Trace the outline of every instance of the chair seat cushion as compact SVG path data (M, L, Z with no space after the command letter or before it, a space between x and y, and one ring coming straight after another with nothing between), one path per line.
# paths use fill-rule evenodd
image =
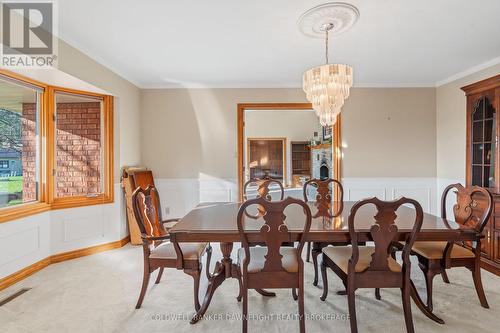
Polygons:
M268 248L264 246L249 247L250 253L250 261L247 269L248 273L255 273L260 272L264 268L265 260L265 255L267 254ZM282 266L284 270L290 273L294 273L298 272L298 264L297 249L293 247L280 247L280 253L283 257L282 258ZM238 250L238 265L242 268L245 257L245 251L243 247Z
M352 246L333 246L331 247L326 247L322 249L323 253L335 263L340 269L346 273L348 272L348 262L352 255ZM355 272L362 272L368 268L372 260L372 255L375 251L375 247L361 246L358 247L359 251L359 258L355 268ZM402 269L400 264L389 255L388 260L389 270L396 272L401 272Z
M199 260L203 254L208 243L180 243L180 247L183 255L183 260ZM177 259L177 255L174 247L172 243L168 242L163 242L151 251L150 258L157 259Z
M417 254L428 259L442 259L447 242L443 241L418 241L413 244L412 251ZM461 258L474 258L475 254L470 250L466 248L456 244L454 244L451 253L451 257L456 259Z

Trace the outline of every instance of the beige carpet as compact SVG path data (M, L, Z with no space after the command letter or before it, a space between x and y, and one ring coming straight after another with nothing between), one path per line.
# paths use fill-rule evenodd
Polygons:
M142 248L128 245L123 248L50 266L0 293L0 300L25 286L33 289L0 308L0 332L220 332L241 332L241 322L237 319L241 312L241 304L236 301L238 286L236 279L227 280L217 291L207 313L209 317L195 325L190 325L188 320L193 312L192 293L192 278L180 271L166 270L160 285L154 285L152 280L141 310L134 309L141 282L142 270ZM429 320L413 305L413 316L416 332L500 332L500 279L484 270L482 274L490 309L483 309L480 305L474 289L470 272L461 268L449 270L450 285L444 284L439 276L435 278L435 313L446 321L446 325L440 325ZM405 332L399 289L384 289L381 302L375 299L373 290L358 290L356 300L359 332ZM306 280L305 301L306 313L317 317L306 321L307 332L349 332L346 298L331 291L326 302L320 301L321 287L312 286L313 273L312 264L306 263ZM262 318L249 321L249 332L298 332L298 321L289 318L297 313L297 306L288 290L278 290L277 297L267 298L250 291L249 310L256 318L260 314L273 314L274 318ZM421 271L413 264L413 279L422 293L424 286ZM341 289L341 283L333 273L329 272L330 291ZM214 259L220 258L218 244L214 244Z

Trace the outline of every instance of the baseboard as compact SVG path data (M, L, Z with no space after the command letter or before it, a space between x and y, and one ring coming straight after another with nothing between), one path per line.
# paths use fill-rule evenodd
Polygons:
M127 244L130 240L130 235L118 241L108 243L71 251L50 256L50 263L57 263L68 260L74 259L79 257L86 256L105 251L115 249L122 247Z
M24 268L19 271L8 276L0 280L0 291L20 281L37 272L50 265L52 260L48 257L37 262L29 266Z
M120 248L130 242L130 235L120 240L76 250L53 255L43 259L10 275L0 280L0 291L22 280L48 266L51 264L86 256L109 250Z

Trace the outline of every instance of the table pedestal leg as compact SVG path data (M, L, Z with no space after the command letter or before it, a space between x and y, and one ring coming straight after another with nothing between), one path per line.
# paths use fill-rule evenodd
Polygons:
M202 319L209 306L216 289L220 286L225 279L230 278L238 278L240 289L237 299L241 301L242 291L242 282L237 265L233 264L230 256L233 248L233 243L220 243L221 251L223 255L221 262L217 262L215 269L209 280L207 290L202 304L200 308L192 318L190 322L192 325Z

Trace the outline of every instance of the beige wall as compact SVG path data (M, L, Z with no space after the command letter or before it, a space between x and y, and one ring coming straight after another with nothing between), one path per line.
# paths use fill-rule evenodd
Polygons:
M465 180L466 138L466 98L464 93L460 88L464 86L492 76L500 74L500 63L498 65L485 69L465 77L441 86L436 89L437 148L436 147L437 159L437 177L440 178L456 180Z
M299 141L310 141L313 137L314 131L319 133L320 127L318 118L312 110L264 110L260 111L245 111L245 137L285 137L290 140Z
M61 40L59 43L59 69L80 79L107 91L115 96L115 111L114 115L115 141L115 183L119 181L120 177L120 167L124 165L137 165L141 163L140 134L140 90L134 85L71 46Z
M237 152L236 147L237 127L237 114L236 109L238 103L262 102L305 102L303 93L298 89L163 89L161 90L143 90L142 97L142 130L144 134L141 141L143 163L154 171L156 177L163 178L197 178L205 175L214 177L235 179L237 172Z
M361 88L353 90L342 111L342 139L344 144L343 177L436 177L435 151L436 126L435 121L435 90L431 88Z
M302 89L158 89L142 91L141 117L143 134L141 143L143 163L153 169L157 178L195 178L207 176L235 179L237 171L236 158L236 107L238 103L263 102L306 102ZM344 151L343 177L436 177L436 158L435 139L436 135L435 98L435 88L404 88L400 89L372 88L355 88L342 111L342 137L347 146Z

